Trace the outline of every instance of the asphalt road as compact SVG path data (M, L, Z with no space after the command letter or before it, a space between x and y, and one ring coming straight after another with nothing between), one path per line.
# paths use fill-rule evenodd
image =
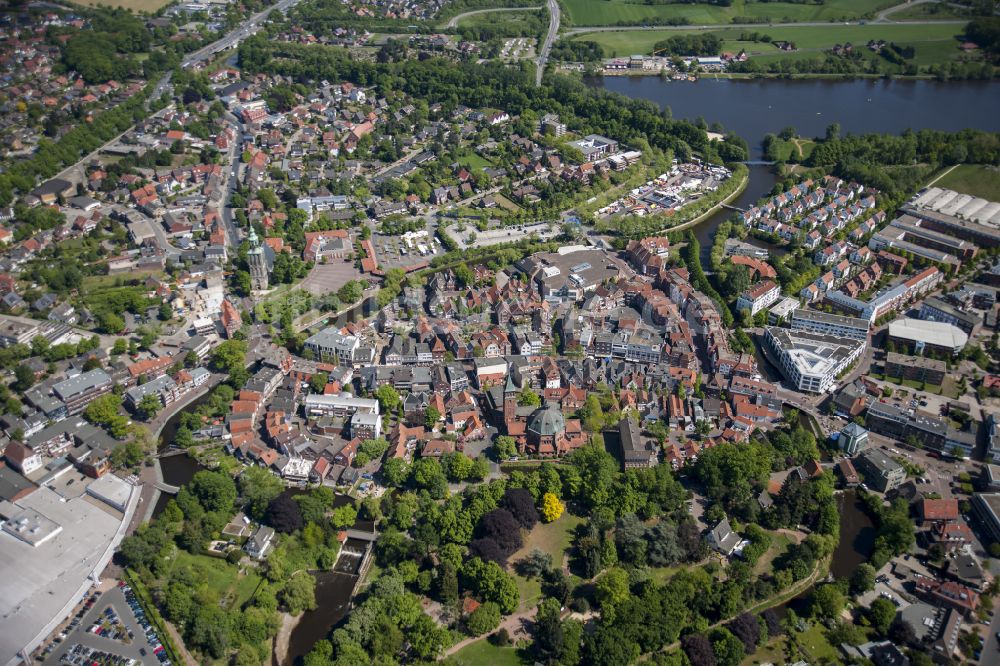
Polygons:
M551 49L553 43L559 31L560 21L560 8L557 0L547 0L547 6L551 16L549 28L543 43L540 47L536 64L536 86L540 86Z
M250 17L239 26L224 37L190 54L183 59L181 64L185 69L196 63L210 58L217 53L229 48L237 46L242 40L254 34L257 28L269 15L273 11L277 10L284 11L296 4L299 0L280 0L282 1Z

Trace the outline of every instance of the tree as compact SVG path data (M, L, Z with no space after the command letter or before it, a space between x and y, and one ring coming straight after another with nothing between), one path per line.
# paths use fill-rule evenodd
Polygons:
M336 508L331 513L331 524L336 529L342 529L354 525L357 518L357 509L351 504L347 504Z
M302 516L299 504L286 494L280 494L269 503L263 521L279 532L289 534L301 528L303 524Z
M519 601L519 594L516 581L495 562L485 562L478 558L472 558L465 563L462 568L462 575L466 582L466 587L474 591L485 601L491 601L497 604L502 614L510 614L517 608Z
M126 353L128 349L128 343L126 339L120 337L115 340L111 352L114 355L120 355Z
M541 578L552 569L553 561L552 555L539 549L535 548L526 556L517 563L517 569L525 578Z
M629 599L631 595L627 571L618 567L613 567L600 577L595 585L595 596L602 609L605 618L613 622L616 607Z
M682 647L692 666L715 666L716 662L715 655L712 644L704 634L693 633L684 637L682 641Z
M168 302L165 301L160 304L158 311L158 315L159 319L163 321L167 321L171 319L174 315L172 305Z
M12 386L18 392L23 393L32 387L35 382L35 374L28 366L21 364L15 368L15 376L16 380Z
M470 614L466 621L466 627L472 635L479 636L490 632L496 629L499 625L501 619L499 606L493 602L488 601L481 604Z
M561 516L565 508L554 493L544 493L542 500L542 515L544 522L549 523L553 522Z
M306 572L299 572L286 582L278 594L278 599L291 615L297 615L306 610L311 610L316 607L315 590L315 578Z
M410 473L410 465L404 458L389 458L382 467L381 471L384 481L389 485L396 487L402 487L406 482Z
M507 509L524 529L530 530L536 525L539 519L539 515L535 507L534 500L530 492L524 488L509 488L504 494L501 503L503 507Z
M328 382L328 373L324 372L318 372L310 378L309 385L313 393L319 394L323 392Z
M876 631L881 635L886 635L896 615L896 607L890 600L880 597L872 602L868 610L868 617Z
M604 429L605 417L600 402L597 395L590 393L586 399L583 409L581 410L582 424L587 431L593 433L599 432Z
M340 300L347 304L353 304L359 301L363 294L363 287L361 283L357 281L351 280L346 283L338 290L337 295Z
M814 616L830 619L836 619L843 609L846 602L844 595L836 585L832 584L827 584L817 587L814 592L812 599L811 610Z
M135 467L142 462L144 455L142 448L135 442L127 442L129 443L117 445L112 451L110 458L112 466L119 469L129 467Z
M428 406L425 412L424 424L427 429L432 430L436 428L441 417L441 413L434 406Z
M391 413L396 411L401 404L401 400L398 392L390 384L384 384L376 389L374 394L380 405L382 413Z
M541 406L541 397L528 387L524 387L518 397L518 404L522 406L539 407Z
M480 521L479 530L482 537L493 539L504 553L508 555L519 549L523 543L519 523L508 510L500 508L486 513Z
M163 405L157 394L153 393L146 393L140 400L136 407L138 413L143 420L149 421L154 418Z
M853 595L859 595L874 589L876 576L876 570L869 563L861 563L855 570L851 577L850 590Z
M242 497L246 503L245 508L248 515L253 519L258 521L263 520L270 503L284 491L284 485L280 479L268 470L260 467L252 466L245 469L239 477L239 486Z
M210 363L211 368L217 372L229 374L231 375L238 370L245 370L245 358L247 347L246 342L241 340L226 340L216 347L211 356Z
M728 629L742 642L745 653L750 654L754 653L761 636L761 629L759 621L755 616L748 613L741 613L727 625Z
M535 624L533 633L535 638L534 649L538 657L537 661L544 663L552 663L559 659L565 648L565 638L561 616L561 609L559 603L553 599L545 599L539 604L535 619Z
M724 628L719 628L713 634L712 646L716 661L717 666L739 666L745 655L744 644L728 630Z
M494 446L497 458L502 461L513 457L517 455L516 442L513 437L503 435L496 438L494 442Z

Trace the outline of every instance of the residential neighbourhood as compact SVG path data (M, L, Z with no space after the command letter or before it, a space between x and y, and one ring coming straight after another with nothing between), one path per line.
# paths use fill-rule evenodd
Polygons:
M833 126L809 143L826 161L764 159L737 133L601 88L561 62L592 47L568 39L594 26L558 21L583 0L532 7L413 1L212 0L136 8L29 3L0 12L0 664L343 664L349 663L564 664L990 664L1000 659L1000 620L993 610L1000 555L1000 202L946 178L953 170L996 157L997 135L977 130L858 136ZM642 55L599 59L605 74L663 72L661 83L742 69L752 56L677 19L667 24L656 4L633 7L675 33ZM873 40L866 49L906 58L906 46ZM840 43L830 56L855 60L853 45ZM795 43L768 39L775 49L795 54Z

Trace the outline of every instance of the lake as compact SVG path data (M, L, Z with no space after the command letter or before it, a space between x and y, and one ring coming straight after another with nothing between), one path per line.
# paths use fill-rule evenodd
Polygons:
M808 137L823 136L828 125L838 122L843 133L901 133L907 129L926 128L953 131L966 128L1000 131L1000 84L975 81L950 82L870 79L842 80L767 79L747 80L702 78L696 82L674 82L647 75L643 77L601 77L589 79L588 84L635 98L647 99L670 109L675 118L694 120L702 116L709 124L717 122L748 141L753 158L761 158L761 142L767 133L776 133L791 125L800 135Z

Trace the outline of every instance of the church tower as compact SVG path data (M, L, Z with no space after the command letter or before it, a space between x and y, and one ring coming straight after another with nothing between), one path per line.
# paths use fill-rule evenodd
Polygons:
M516 385L513 378L513 370L508 375L503 396L503 414L504 422L507 423L515 419L517 415L517 403L519 394L519 390Z
M260 242L252 226L251 226L248 238L250 248L247 255L247 259L251 280L251 286L253 290L258 291L268 290L269 280L267 262L263 246Z

